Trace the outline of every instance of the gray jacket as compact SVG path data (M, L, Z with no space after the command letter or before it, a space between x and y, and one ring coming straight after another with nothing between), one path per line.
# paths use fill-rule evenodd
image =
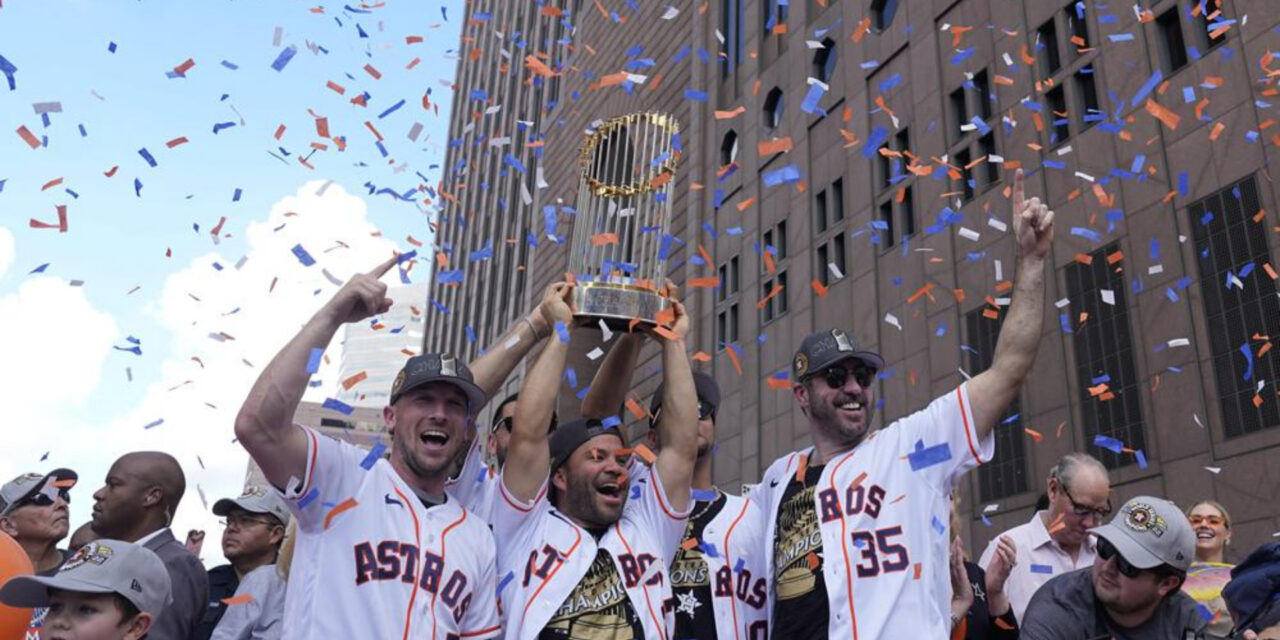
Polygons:
M200 560L187 549L184 544L176 540L171 531L167 528L145 543L145 547L155 552L163 562L171 578L172 590L172 603L158 617L147 636L149 640L188 640L201 619L208 604L209 590L207 574Z

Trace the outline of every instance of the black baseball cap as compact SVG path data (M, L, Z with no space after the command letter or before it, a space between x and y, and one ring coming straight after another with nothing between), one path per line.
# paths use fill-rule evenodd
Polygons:
M713 414L717 410L720 402L720 390L714 378L704 373L698 372L693 372L693 377L698 400L711 404ZM662 399L665 386L665 380L656 389L652 395L649 410L651 424L655 423L662 404Z
M390 404L394 405L403 394L431 382L443 382L454 385L463 391L469 402L469 413L473 415L481 409L486 402L486 393L474 383L473 375L464 363L453 356L446 354L428 353L409 358L394 380L390 394Z
M794 381L799 382L843 360L851 358L859 359L879 372L884 369L884 360L879 354L861 349L853 337L839 328L812 334L804 339L794 357L792 371Z
M566 462L571 455L581 446L598 435L607 434L616 435L625 447L627 443L625 435L619 427L605 427L601 421L593 418L585 418L572 421L558 426L551 435L549 445L551 457L551 464L550 471L553 472Z

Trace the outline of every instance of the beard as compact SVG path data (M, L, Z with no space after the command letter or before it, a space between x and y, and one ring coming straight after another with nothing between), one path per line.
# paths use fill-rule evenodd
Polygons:
M821 429L828 432L842 440L852 440L856 443L861 441L867 433L871 419L871 409L868 403L868 398L864 395L860 397L839 392L828 401L810 403L809 412L812 422ZM863 404L861 425L854 427L846 427L838 405L857 400ZM815 397L811 389L809 397Z
M566 489L565 501L566 512L592 527L606 527L618 521L625 506L629 491L629 486L623 483L620 489L620 502L617 508L602 504L593 479L585 474L570 476Z

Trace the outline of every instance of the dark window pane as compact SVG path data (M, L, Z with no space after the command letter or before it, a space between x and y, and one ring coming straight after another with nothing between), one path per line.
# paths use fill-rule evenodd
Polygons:
M1187 51L1178 14L1178 7L1174 6L1156 18L1156 28L1165 74L1170 74L1180 69L1188 63Z
M1050 121L1050 146L1056 146L1070 138L1069 114L1067 107L1063 86L1058 86L1049 91L1045 95L1050 113L1046 115Z
M1050 19L1037 30L1037 55L1043 76L1051 76L1059 70L1061 66L1057 37L1056 26L1054 20Z

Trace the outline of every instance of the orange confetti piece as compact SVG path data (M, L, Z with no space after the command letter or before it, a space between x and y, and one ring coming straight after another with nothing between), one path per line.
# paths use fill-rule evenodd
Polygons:
M619 243L619 239L616 233L608 232L596 234L592 237L592 242L593 246L599 246L610 245Z
M647 463L652 465L656 460L656 456L646 445L639 443L633 446L633 453Z
M870 31L871 21L870 17L864 17L859 23L851 35L851 40L855 43L859 43L864 36Z
M368 376L366 371L361 371L340 382L344 390L349 390L354 386L365 380Z
M1084 265L1088 266L1092 264L1093 258L1089 254L1081 253L1077 253L1074 258L1078 262Z
M710 362L712 359L711 355L703 351L696 351L691 358L694 362Z
M1272 267L1269 262L1263 265L1264 270L1272 280L1276 280L1279 277L1273 267Z
M758 145L758 153L762 156L767 156L779 153L791 151L793 146L791 137L787 137L775 140L761 141Z
M757 304L757 308L762 310L768 302L782 292L783 288L781 284L775 284L769 294L760 300Z
M1041 441L1043 437L1043 435L1037 431L1030 428L1024 427L1024 432L1033 439L1037 443Z
M1210 133L1209 138L1210 141L1216 141L1223 131L1225 130L1226 126L1223 122L1217 122L1213 127Z
M254 601L253 595L248 593L222 599L221 602L226 605L233 605L246 604Z
M331 523L335 517L356 507L358 503L354 498L348 498L331 509L326 515L324 520L323 529L326 530L330 527Z
M724 350L732 365L739 376L741 376L743 372L741 363L735 350L730 346Z
M788 390L792 388L791 381L769 377L767 380L767 386L772 389L777 390Z
M678 336L671 330L662 326L655 326L651 331L667 340L672 341L678 340Z
M997 74L993 76L993 82L998 85L1003 86L1013 86L1014 82L1014 79L1001 75Z
M19 136L33 149L38 149L41 145L41 140L37 138L31 132L25 125L21 125L16 131Z
M921 563L915 563L913 570L913 579L918 580L920 579L922 571L922 567Z
M1122 250L1118 250L1110 254L1106 258L1106 260L1109 265L1113 265L1122 260L1124 256Z
M1051 524L1048 531L1051 535L1060 531L1066 527L1064 520L1065 516L1065 512L1060 514Z
M525 59L525 65L532 73L546 77L551 77L557 75L555 71L539 59L532 55L528 55Z
M745 106L740 106L732 110L716 110L714 113L715 119L719 120L730 119L742 114L746 112Z
M820 562L814 552L810 552L806 557L806 560L808 564L810 571L815 571L820 567Z
M718 287L720 283L719 277L714 276L710 276L708 277L703 277L693 278L687 281L687 286L691 288L708 287Z
M742 212L754 205L754 204L758 199L755 195L741 202L736 205L738 211Z
M1145 106L1146 112L1160 120L1165 126L1171 130L1176 130L1180 121L1180 117L1170 110L1151 99L1148 99Z
M647 412L637 403L635 399L628 397L625 402L625 405L629 412L637 419L644 419L648 417Z
M937 285L934 283L928 283L921 287L906 300L908 304L914 303L918 299L923 296L930 294L928 293Z
M696 548L699 544L698 539L690 537L681 542L681 548L687 551Z
M823 298L827 295L828 291L828 287L822 284L819 279L815 278L811 283L812 288L819 298Z
M806 453L802 453L799 457L795 477L796 482L803 482L807 471L808 461L808 456Z

